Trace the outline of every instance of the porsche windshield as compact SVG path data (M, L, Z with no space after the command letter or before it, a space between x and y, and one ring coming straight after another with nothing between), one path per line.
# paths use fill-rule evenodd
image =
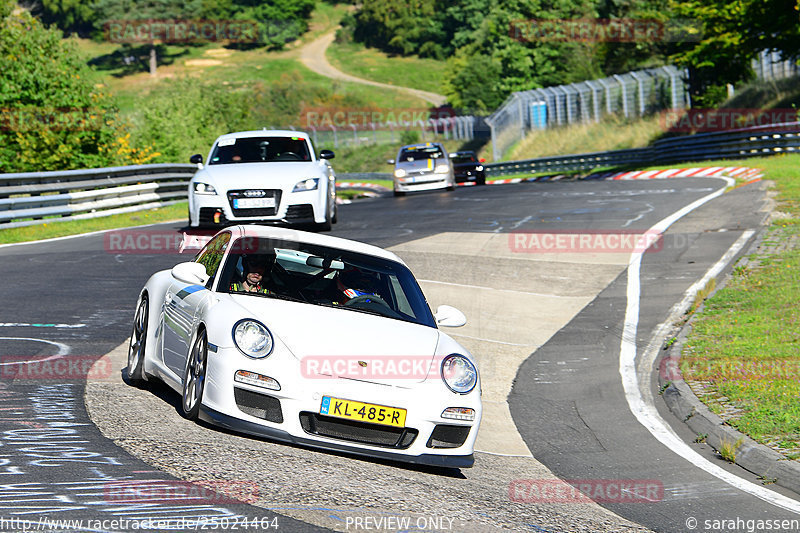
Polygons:
M307 140L301 137L241 137L220 140L214 149L208 164L212 165L263 162L272 162L311 161Z
M433 327L435 322L424 296L410 271L400 263L376 257L328 247L270 239L245 237L233 244L224 267L217 290L257 297L291 300L314 305L327 306L358 312L368 313Z

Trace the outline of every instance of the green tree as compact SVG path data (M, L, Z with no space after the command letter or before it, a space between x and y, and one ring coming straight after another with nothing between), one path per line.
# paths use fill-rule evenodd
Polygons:
M91 2L87 2L80 0L42 0L41 5L41 12L40 19L46 24L52 24L68 33L77 33L83 36L88 36L94 28L97 14Z
M4 20L7 16L11 14L16 7L16 3L12 0L0 0L0 20Z
M597 46L589 43L563 41L548 35L531 38L513 28L545 19L569 19L593 17L595 13L595 0L464 0L365 0L358 12L345 21L355 40L393 53L448 58L448 67L443 85L445 94L456 107L486 112L498 105L513 91L582 80L603 75L596 62Z
M606 76L654 66L660 66L668 63L668 56L674 46L672 39L681 39L676 34L680 28L669 6L662 0L599 0L597 4L597 16L604 20L622 19L634 23L638 22L653 23L664 32L656 33L651 40L639 40L619 42L597 42L595 53L598 66Z
M308 28L308 20L316 4L316 0L233 0L232 17L241 20L253 20L259 24L262 42L270 49L280 49L288 42L298 39Z
M677 16L700 22L703 26L702 38L698 42L682 43L672 57L674 61L689 68L691 75L690 85L694 103L703 106L713 106L725 97L724 84L748 80L753 76L751 62L761 50L777 50L786 58L797 59L800 48L800 0L673 0L671 7Z
M7 0L0 1L0 54L0 172L12 172L95 167L120 160L112 153L116 135L114 123L115 110L111 99L94 86L88 68L71 45L63 41L60 31L47 29L24 10L10 11Z
M446 35L442 29L442 20L445 16L445 3L437 0L365 0L354 18L353 34L355 39L369 46L378 47L390 52L405 55L418 54L422 56L442 58L446 52Z
M485 0L486 9L480 24L471 34L471 40L459 48L450 59L444 85L446 94L452 103L459 102L460 106L477 111L491 110L504 100L511 92L598 77L601 73L595 64L591 45L581 42L570 42L547 35L539 36L525 33L526 25L546 19L570 19L587 17L593 13L591 4L567 0L548 2L548 10L537 0L509 0L499 5ZM480 86L466 85L469 79L481 82ZM471 0L475 6L479 0Z

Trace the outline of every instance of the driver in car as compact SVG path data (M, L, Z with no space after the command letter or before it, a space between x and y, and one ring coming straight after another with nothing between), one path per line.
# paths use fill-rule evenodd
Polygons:
M246 256L242 258L244 274L244 279L241 281L234 281L228 289L232 292L252 292L264 294L275 294L269 289L263 285L265 271L268 271L267 267L271 262L269 258L263 257Z

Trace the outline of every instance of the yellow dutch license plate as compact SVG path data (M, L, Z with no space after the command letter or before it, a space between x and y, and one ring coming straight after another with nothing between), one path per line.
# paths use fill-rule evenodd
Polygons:
M320 409L320 414L329 416L397 427L405 427L406 409L397 408L335 398L327 396L323 396Z

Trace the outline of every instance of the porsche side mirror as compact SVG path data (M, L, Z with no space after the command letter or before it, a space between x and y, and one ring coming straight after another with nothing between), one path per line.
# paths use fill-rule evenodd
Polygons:
M388 161L387 159L387 164L392 165L396 164L394 159L389 159Z
M172 268L171 272L173 277L178 280L185 283L194 284L205 285L209 278L204 265L194 262L183 262Z
M486 159L484 158L480 158L479 161L481 163L485 163L486 161Z
M198 165L200 167L202 167L203 161L203 156L200 154L195 154L190 157L190 163Z
M334 152L330 150L321 150L320 154L320 158L323 159L333 159L335 156Z
M451 306L446 305L442 305L438 307L434 316L436 321L437 325L445 327L459 327L465 325L467 321L465 315L457 309Z

